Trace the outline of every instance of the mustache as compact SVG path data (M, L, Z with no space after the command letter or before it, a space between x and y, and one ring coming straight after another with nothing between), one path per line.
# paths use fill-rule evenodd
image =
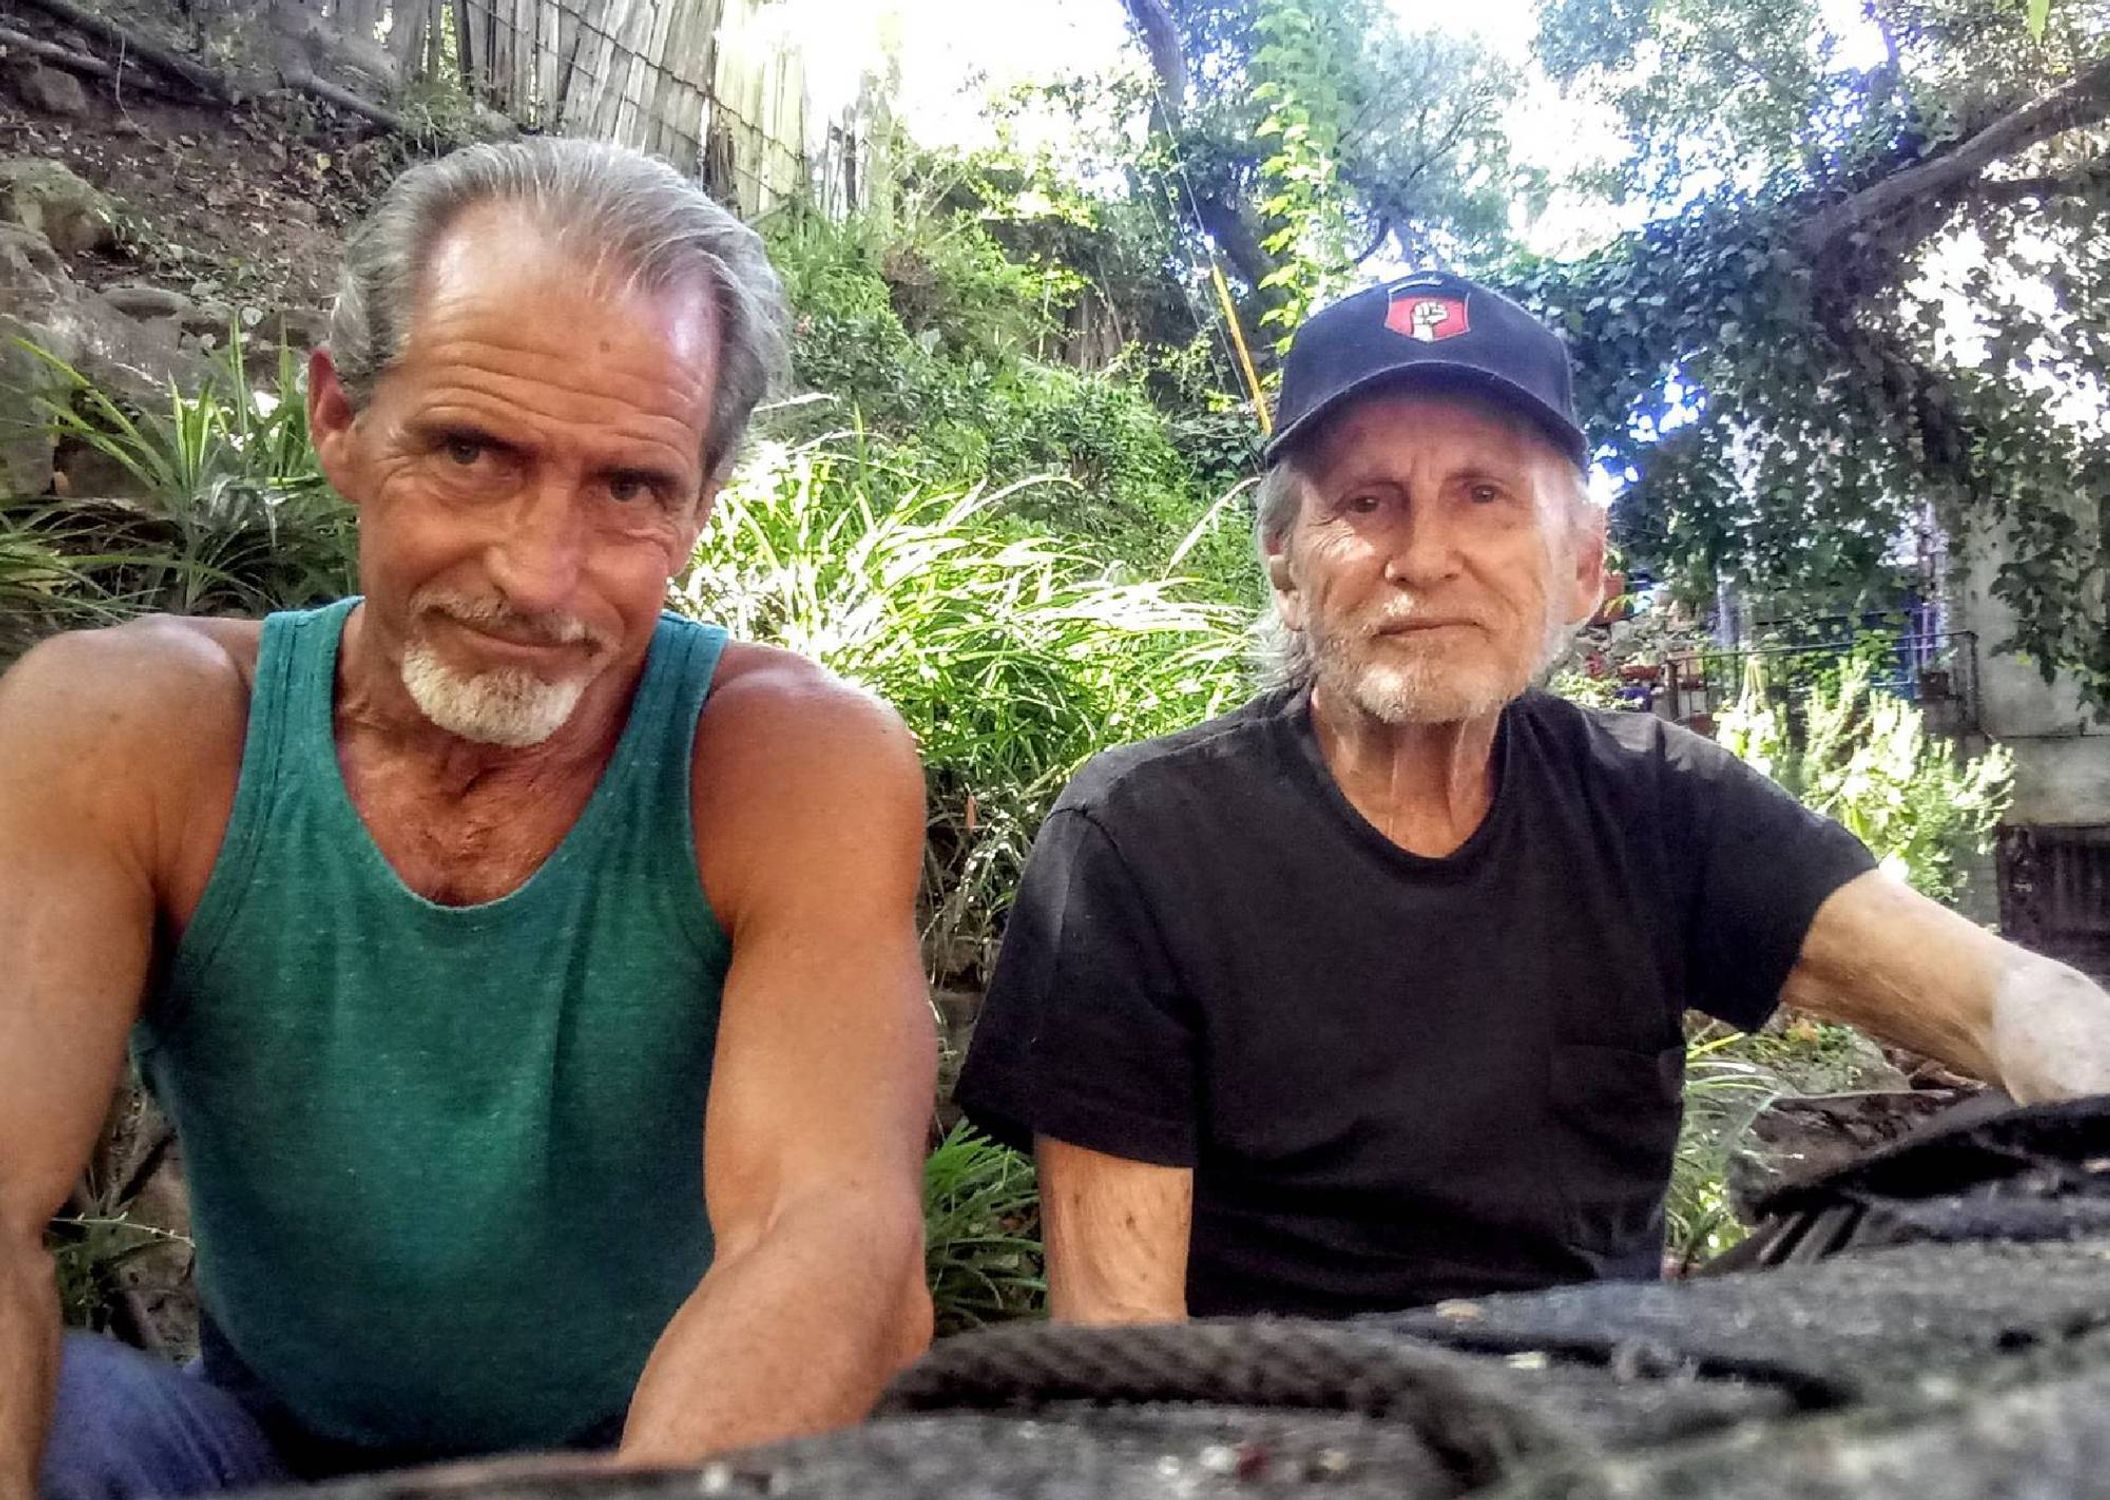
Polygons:
M582 643L597 649L605 649L608 643L603 633L573 615L560 612L530 612L518 610L500 598L430 590L414 596L410 606L414 616L438 614L474 627L493 629L515 638L538 644L559 646Z

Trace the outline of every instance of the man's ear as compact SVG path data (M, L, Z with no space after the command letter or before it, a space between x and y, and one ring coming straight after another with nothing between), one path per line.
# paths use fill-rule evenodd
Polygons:
M1280 538L1281 550L1276 550L1276 544L1272 542L1266 555L1266 568L1278 618L1285 627L1291 630L1302 630L1303 602L1287 548L1288 538Z
M1581 506L1583 512L1574 519L1572 537L1573 563L1573 595L1567 615L1569 624L1586 622L1597 613L1605 598L1608 580L1606 573L1606 512L1594 503Z
M701 535L714 511L716 502L722 491L722 481L716 478L705 478L685 529L685 557L693 555Z
M311 353L308 366L307 406L310 437L322 473L334 491L355 507L361 502L361 486L357 483L356 426L358 414L335 369L334 361L326 348L318 347Z

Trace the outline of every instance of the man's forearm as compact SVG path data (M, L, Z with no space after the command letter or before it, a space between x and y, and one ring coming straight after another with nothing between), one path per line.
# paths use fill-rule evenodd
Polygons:
M0 1228L0 1500L34 1500L38 1464L49 1421L59 1353L60 1317L51 1261L37 1236Z
M892 1373L926 1347L930 1336L930 1306L923 1284L920 1227L914 1215L868 1216L842 1212L838 1204L818 1200L783 1214L753 1246L716 1264L662 1334L635 1392L619 1457L626 1464L690 1463L710 1452L838 1427L862 1418Z

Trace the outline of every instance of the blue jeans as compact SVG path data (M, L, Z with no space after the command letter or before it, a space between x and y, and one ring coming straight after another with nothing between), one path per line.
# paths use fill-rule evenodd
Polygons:
M40 1479L40 1500L149 1500L421 1465L468 1456L458 1452L373 1451L329 1443L301 1431L246 1369L207 1319L200 1328L210 1380L195 1367L180 1368L103 1337L70 1332L65 1339L55 1408ZM621 1413L591 1424L561 1448L569 1451L611 1451L618 1443L624 1417Z
M292 1478L254 1418L235 1398L195 1373L102 1337L71 1332L65 1338L53 1418L40 1477L41 1500L143 1500L287 1482Z

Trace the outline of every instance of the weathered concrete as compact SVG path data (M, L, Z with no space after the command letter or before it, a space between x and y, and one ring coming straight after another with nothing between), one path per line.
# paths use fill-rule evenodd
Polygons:
M2015 802L2005 821L2018 825L2085 825L2110 823L2110 726L2089 714L2072 679L2062 675L2047 684L2036 665L1992 649L2014 633L2015 611L1992 593L1992 584L2008 552L1998 531L1976 531L1959 538L1956 552L1963 559L1952 617L1955 628L1978 633L1981 721L1985 732L2008 747L2016 759Z

